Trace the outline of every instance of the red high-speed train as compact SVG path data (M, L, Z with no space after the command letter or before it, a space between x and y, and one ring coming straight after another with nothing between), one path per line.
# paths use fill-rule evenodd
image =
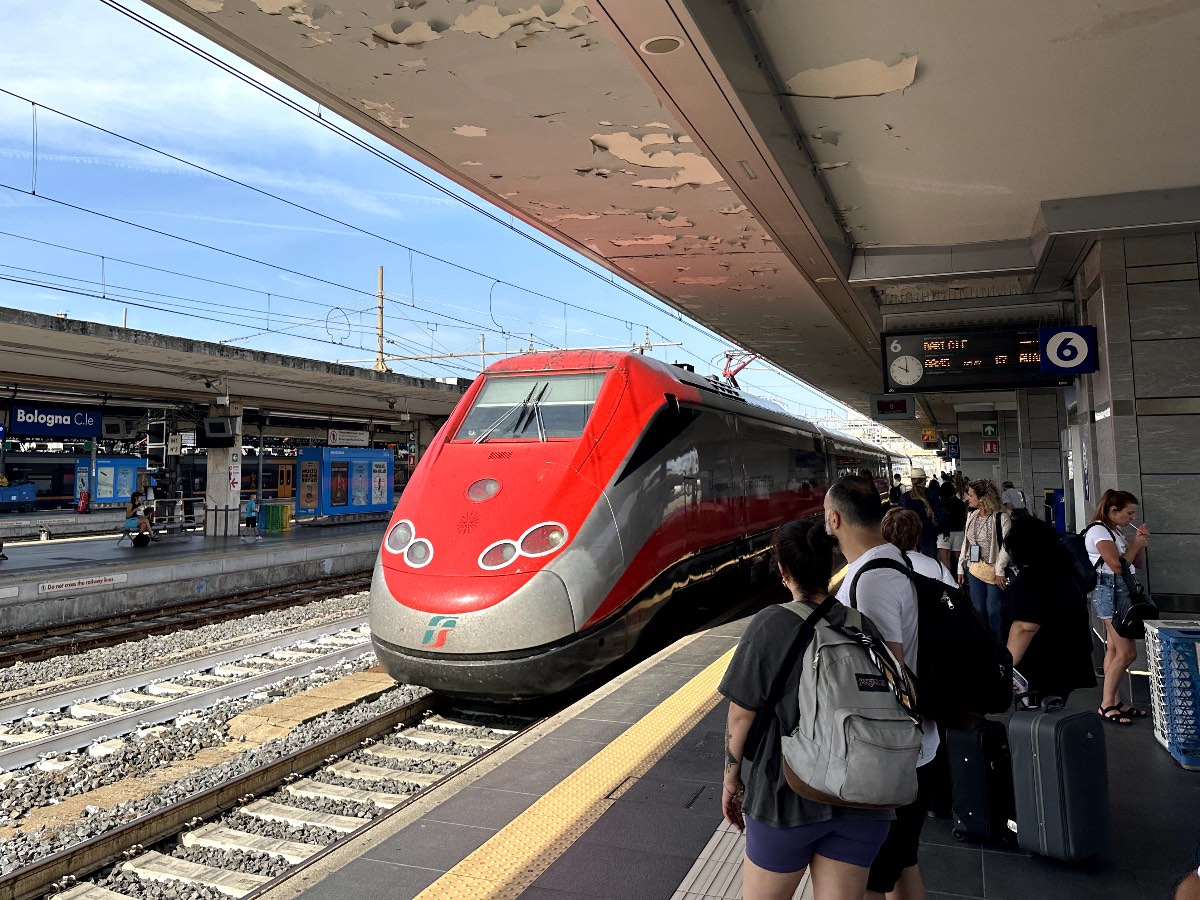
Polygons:
M457 695L515 699L560 692L630 652L645 628L675 591L736 563L761 558L777 525L799 517L820 515L825 488L834 478L868 469L885 492L891 475L891 460L881 449L827 433L719 382L641 355L598 351L563 351L508 358L489 367L469 389L417 467L392 517L374 572L369 618L377 655L393 678Z

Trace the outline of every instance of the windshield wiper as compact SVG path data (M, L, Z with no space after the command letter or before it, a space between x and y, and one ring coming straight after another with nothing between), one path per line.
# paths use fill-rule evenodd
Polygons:
M543 418L540 409L540 403L550 385L548 381L538 396L532 403L532 408L538 431L539 442L546 442L546 435Z
M511 407L478 437L474 441L475 444L485 442L490 435L494 432L515 412L519 410L523 410L527 407L534 392L537 388L536 381L524 399ZM519 427L516 432L519 433Z

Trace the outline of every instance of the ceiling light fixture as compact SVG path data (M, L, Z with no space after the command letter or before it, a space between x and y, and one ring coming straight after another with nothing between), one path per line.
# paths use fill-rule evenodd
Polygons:
M671 53L677 50L684 44L681 38L673 36L658 36L644 41L640 46L640 51L647 55L663 55Z

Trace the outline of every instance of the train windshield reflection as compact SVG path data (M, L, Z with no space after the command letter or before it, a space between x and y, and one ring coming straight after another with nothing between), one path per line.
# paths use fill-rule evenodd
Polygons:
M575 374L496 376L488 377L455 436L456 441L527 440L569 439L580 437L590 416L606 372L592 372Z

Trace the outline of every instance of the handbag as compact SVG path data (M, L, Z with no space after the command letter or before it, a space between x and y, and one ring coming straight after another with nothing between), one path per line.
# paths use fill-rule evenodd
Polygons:
M1122 557L1120 577L1124 580L1128 594L1128 601L1119 603L1115 608L1112 623L1113 629L1119 636L1130 639L1142 638L1145 634L1144 621L1158 619L1160 614L1159 610L1151 597L1147 594L1129 569L1129 563Z

